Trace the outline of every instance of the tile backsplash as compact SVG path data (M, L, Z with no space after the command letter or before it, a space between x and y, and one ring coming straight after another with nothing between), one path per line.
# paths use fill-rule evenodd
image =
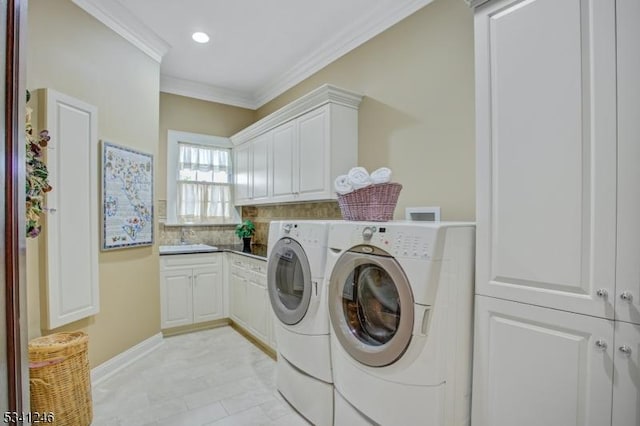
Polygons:
M328 201L326 202L312 202L293 204L285 204L258 206L246 206L242 208L242 213L243 219L250 219L256 224L256 233L254 239L255 243L267 244L269 224L272 220L295 219L341 219L341 213L337 201Z
M341 215L339 207L336 201L329 201L325 202L314 202L258 206L242 206L242 219L252 219L256 226L256 232L253 239L253 244L267 244L269 224L272 220L295 219L341 219ZM235 225L213 226L166 226L161 222L159 226L158 239L158 245L180 244L184 228L185 237L189 243L198 243L216 245L241 244L240 240L235 234ZM163 202L158 202L160 220L166 216L166 208Z

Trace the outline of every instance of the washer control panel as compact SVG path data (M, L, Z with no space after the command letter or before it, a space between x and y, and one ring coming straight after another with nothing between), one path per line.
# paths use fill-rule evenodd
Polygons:
M427 259L431 259L437 233L437 229L425 228L406 228L391 227L381 224L379 225L359 225L354 227L351 237L351 244L370 244L378 247L397 257Z

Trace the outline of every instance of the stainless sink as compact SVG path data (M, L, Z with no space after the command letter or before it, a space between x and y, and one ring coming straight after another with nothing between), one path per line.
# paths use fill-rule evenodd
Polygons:
M211 252L219 250L217 247L204 244L179 244L177 245L163 245L159 246L159 254L178 254L183 253L206 252Z

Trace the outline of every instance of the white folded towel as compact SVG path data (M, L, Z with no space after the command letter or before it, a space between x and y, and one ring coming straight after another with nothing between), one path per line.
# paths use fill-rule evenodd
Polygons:
M372 183L368 171L363 167L353 167L348 173L348 181L354 189L359 189L368 186Z
M391 181L391 172L390 168L382 167L370 173L370 177L373 184L378 184L387 183Z
M334 186L337 193L343 195L349 193L353 191L353 186L349 183L349 179L347 175L340 175L335 179L334 184Z

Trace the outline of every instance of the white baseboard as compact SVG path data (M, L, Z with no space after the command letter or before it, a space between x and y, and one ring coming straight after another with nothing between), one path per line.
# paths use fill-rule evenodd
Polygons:
M92 386L95 386L113 375L127 366L156 349L163 343L163 338L162 333L158 333L110 359L91 370L91 378Z

